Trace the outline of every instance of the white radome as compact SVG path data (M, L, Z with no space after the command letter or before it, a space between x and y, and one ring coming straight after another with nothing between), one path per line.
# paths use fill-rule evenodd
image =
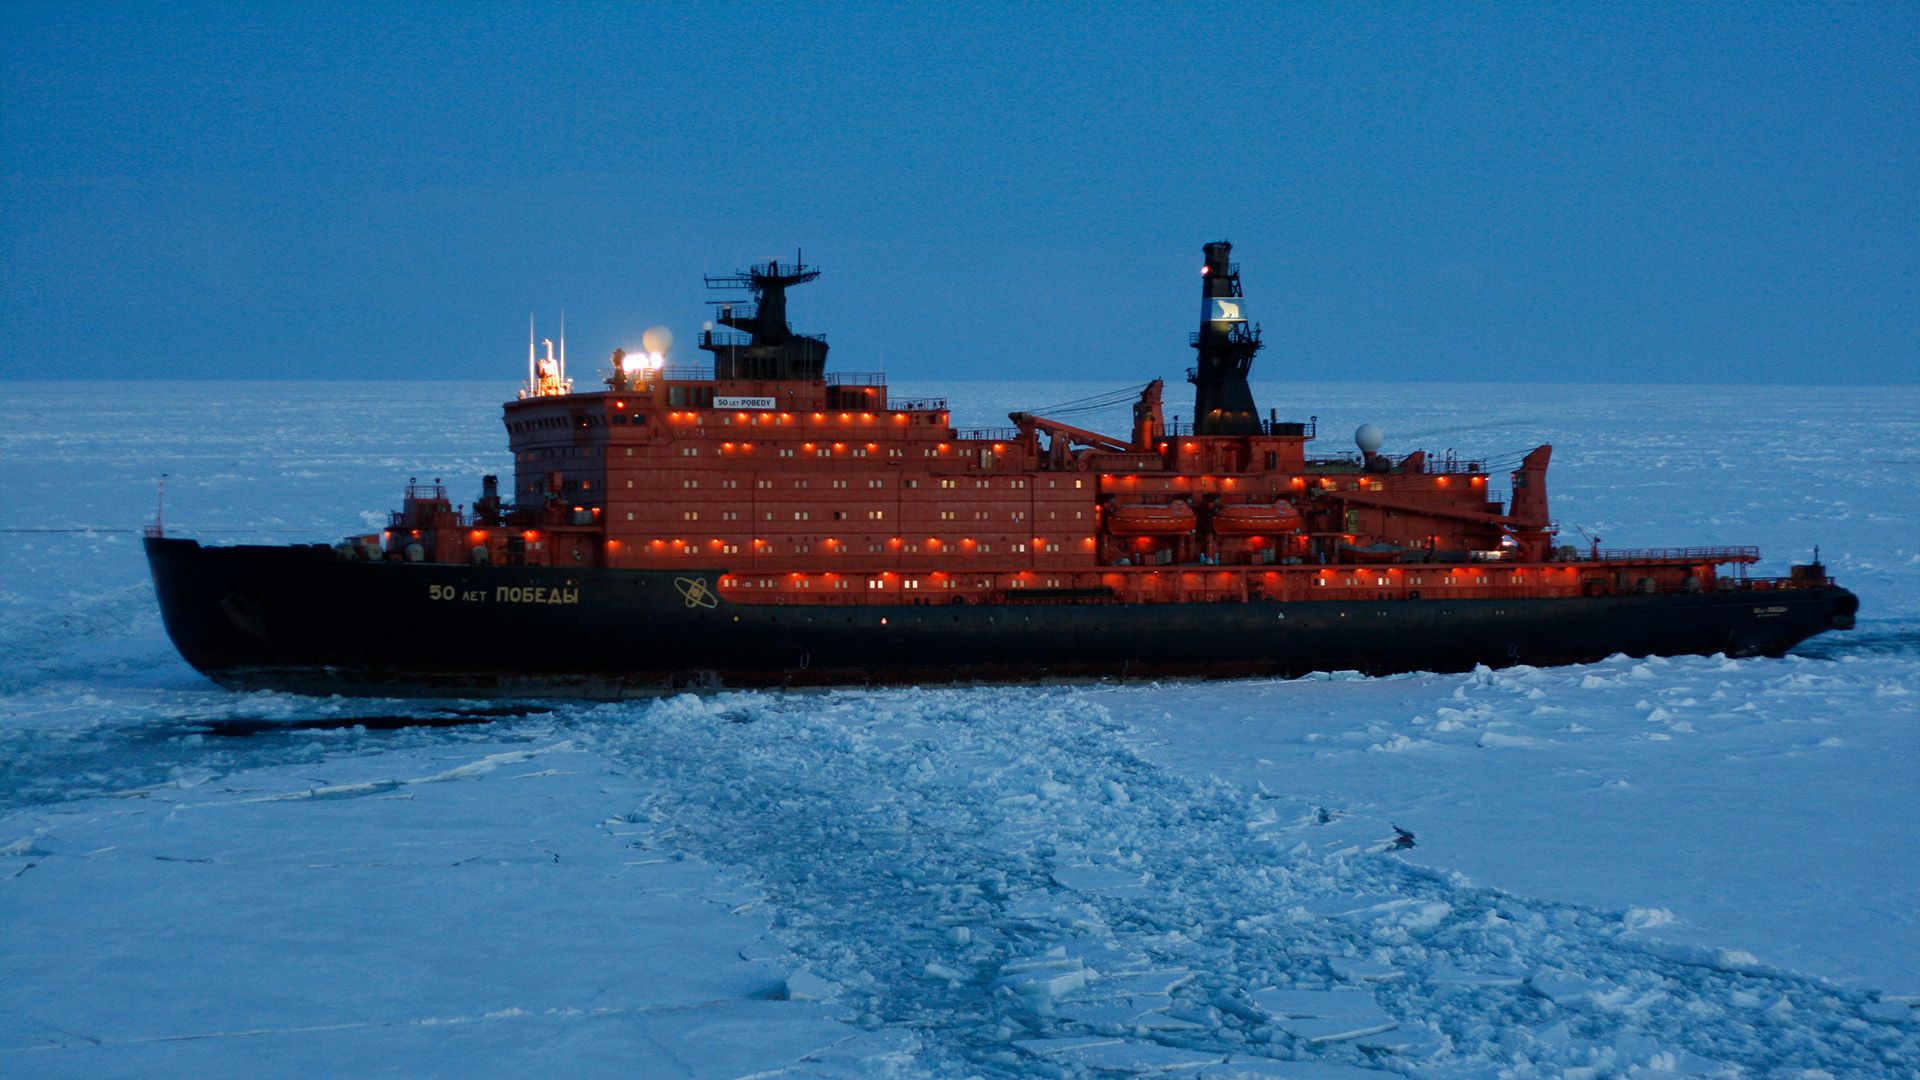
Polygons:
M673 340L673 334L666 326L655 326L646 330L643 335L643 348L646 353L664 355L670 350Z
M1356 429L1354 436L1355 443L1363 454L1372 455L1378 452L1384 442L1384 432L1379 426L1367 422Z

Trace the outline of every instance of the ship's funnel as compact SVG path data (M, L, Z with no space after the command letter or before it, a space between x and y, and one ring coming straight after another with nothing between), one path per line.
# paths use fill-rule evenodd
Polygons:
M1199 360L1188 376L1195 386L1194 433L1200 435L1261 435L1262 426L1247 380L1252 358L1261 346L1258 327L1248 323L1237 268L1231 261L1232 244L1222 241L1204 245L1203 292L1200 328L1191 339Z

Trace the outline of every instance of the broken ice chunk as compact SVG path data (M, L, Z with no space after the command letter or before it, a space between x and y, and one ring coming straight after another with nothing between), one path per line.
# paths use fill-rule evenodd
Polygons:
M1055 883L1074 892L1099 896L1118 896L1138 894L1146 884L1143 875L1134 871L1090 865L1054 867L1050 875Z
M1316 1017L1385 1016L1369 992L1357 989L1269 988L1252 993L1251 1000L1256 1007L1274 1017Z
M794 971L785 979L786 998L791 1001L830 1001L838 996L840 989L838 984L814 974L804 968Z
M1227 1056L1221 1052L1196 1051L1148 1042L1126 1041L1089 1046L1072 1053L1070 1059L1093 1071L1129 1074L1144 1074L1182 1072L1208 1065L1224 1064Z
M1182 969L1174 969L1113 976L1102 980L1100 987L1102 991L1118 995L1138 996L1143 995L1168 995L1194 978L1193 972Z
M1315 1061L1281 1061L1261 1058L1235 1057L1221 1065L1204 1067L1196 1076L1196 1080L1395 1080L1400 1074L1350 1065Z
M1468 971L1451 965L1441 965L1431 970L1427 976L1427 981L1437 987L1519 987L1525 980L1519 973L1503 970Z
M1439 1037L1432 1032L1423 1028L1406 1028L1402 1027L1383 1032L1370 1034L1355 1039L1355 1045L1364 1051L1399 1055L1412 1058L1426 1057L1438 1052L1442 1046Z
M1597 993L1605 989L1605 985L1576 974L1556 969L1542 969L1528 978L1528 985L1537 993L1563 1008L1578 1008L1591 1003Z
M1089 1048L1117 1044L1123 1041L1116 1037L1094 1036L1032 1039L1017 1040L1014 1045L1020 1050L1038 1057L1055 1058L1073 1055Z
M1279 1020L1275 1026L1292 1035L1314 1044L1344 1041L1391 1031L1397 1025L1391 1020L1375 1023L1345 1018L1296 1017Z
M1397 981L1405 977L1405 971L1387 964L1353 958L1335 957L1328 960L1337 976L1347 980L1370 982L1384 982Z
M1044 957L1029 960L1012 962L1002 967L1000 976L994 984L1026 997L1056 998L1084 987L1092 974L1077 958Z

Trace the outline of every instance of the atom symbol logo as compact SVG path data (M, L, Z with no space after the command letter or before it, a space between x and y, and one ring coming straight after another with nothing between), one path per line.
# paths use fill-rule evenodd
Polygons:
M718 597L707 585L704 579L692 579L681 577L675 579L675 585L689 608L716 608L718 603Z

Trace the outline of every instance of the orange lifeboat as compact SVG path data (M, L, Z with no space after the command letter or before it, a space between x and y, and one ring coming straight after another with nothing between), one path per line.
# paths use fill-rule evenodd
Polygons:
M1302 525L1302 517L1291 504L1282 502L1275 504L1230 505L1220 508L1213 516L1212 527L1215 534L1232 536L1255 535L1270 535L1293 532Z
M1151 505L1131 504L1114 507L1106 519L1109 533L1124 536L1176 535L1191 532L1196 525L1196 515L1190 506L1176 503L1171 505Z

